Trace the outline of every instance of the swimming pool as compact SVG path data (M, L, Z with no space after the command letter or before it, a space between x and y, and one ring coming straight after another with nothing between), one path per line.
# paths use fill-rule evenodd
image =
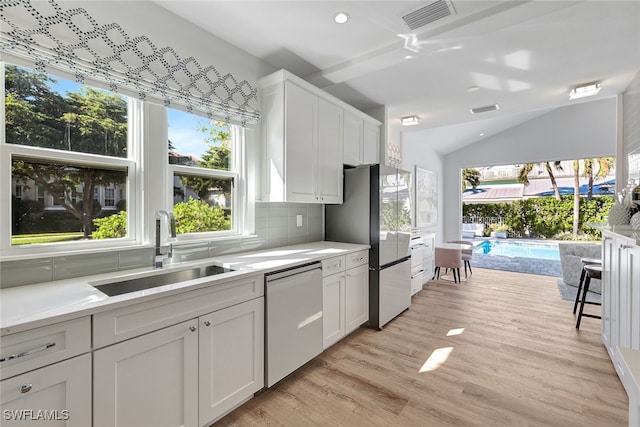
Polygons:
M503 241L485 240L476 245L473 252L479 254L513 257L534 258L538 259L553 260L560 261L558 244L525 242L519 241Z

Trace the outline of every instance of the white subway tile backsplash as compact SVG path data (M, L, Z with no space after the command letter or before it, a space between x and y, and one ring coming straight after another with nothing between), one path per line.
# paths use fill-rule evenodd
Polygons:
M141 249L133 249L121 251L118 254L119 260L118 269L123 270L152 266L154 262L154 250L151 248L143 248Z
M53 257L53 280L59 280L82 276L118 271L119 257L118 252L108 252L103 253Z
M226 254L323 240L323 206L318 204L290 203L271 203L257 202L255 208L255 238L223 241L214 241L189 245L174 246L173 262L192 260ZM0 262L0 288L10 287L90 275L149 266L153 265L154 253L153 248L137 248L96 254L50 257L34 260ZM302 215L302 227L297 226L297 215Z
M51 258L42 258L44 259L11 261L3 262L0 268L0 288L6 288L23 285L51 281L53 276L53 262Z

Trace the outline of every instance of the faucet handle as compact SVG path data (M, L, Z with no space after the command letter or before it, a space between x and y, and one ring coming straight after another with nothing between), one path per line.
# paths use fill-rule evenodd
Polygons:
M168 211L168 220L170 233L170 237L175 238L176 236L176 226L175 217L172 211Z

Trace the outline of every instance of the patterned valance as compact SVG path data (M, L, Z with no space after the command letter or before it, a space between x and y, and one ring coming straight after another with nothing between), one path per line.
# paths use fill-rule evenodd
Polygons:
M61 70L74 75L77 82L83 83L85 78L101 82L114 91L122 90L133 93L143 100L149 97L162 100L165 106L181 106L188 111L198 111L212 117L216 117L241 124L258 122L260 116L257 106L257 89L245 80L239 81L231 74L224 74L211 65L203 66L192 57L182 59L172 47L157 47L146 35L130 36L117 23L101 24L83 8L65 9L54 0L1 0L0 5L0 49L16 57L26 59L34 63L39 71L46 71L49 67Z

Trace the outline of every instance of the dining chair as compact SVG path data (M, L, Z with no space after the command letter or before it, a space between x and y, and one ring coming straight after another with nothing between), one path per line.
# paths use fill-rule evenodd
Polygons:
M465 276L467 278L467 266L469 270L469 274L472 274L472 271L470 262L472 258L473 254L473 248L469 249L462 249L462 259L464 264ZM473 243L469 241L459 240L453 240L446 243L452 243L465 244L469 245L473 247Z
M440 268L452 269L454 281L456 283L460 283L460 269L463 265L462 256L462 249L452 249L439 247L435 247L435 263L434 278L439 279L440 275Z

